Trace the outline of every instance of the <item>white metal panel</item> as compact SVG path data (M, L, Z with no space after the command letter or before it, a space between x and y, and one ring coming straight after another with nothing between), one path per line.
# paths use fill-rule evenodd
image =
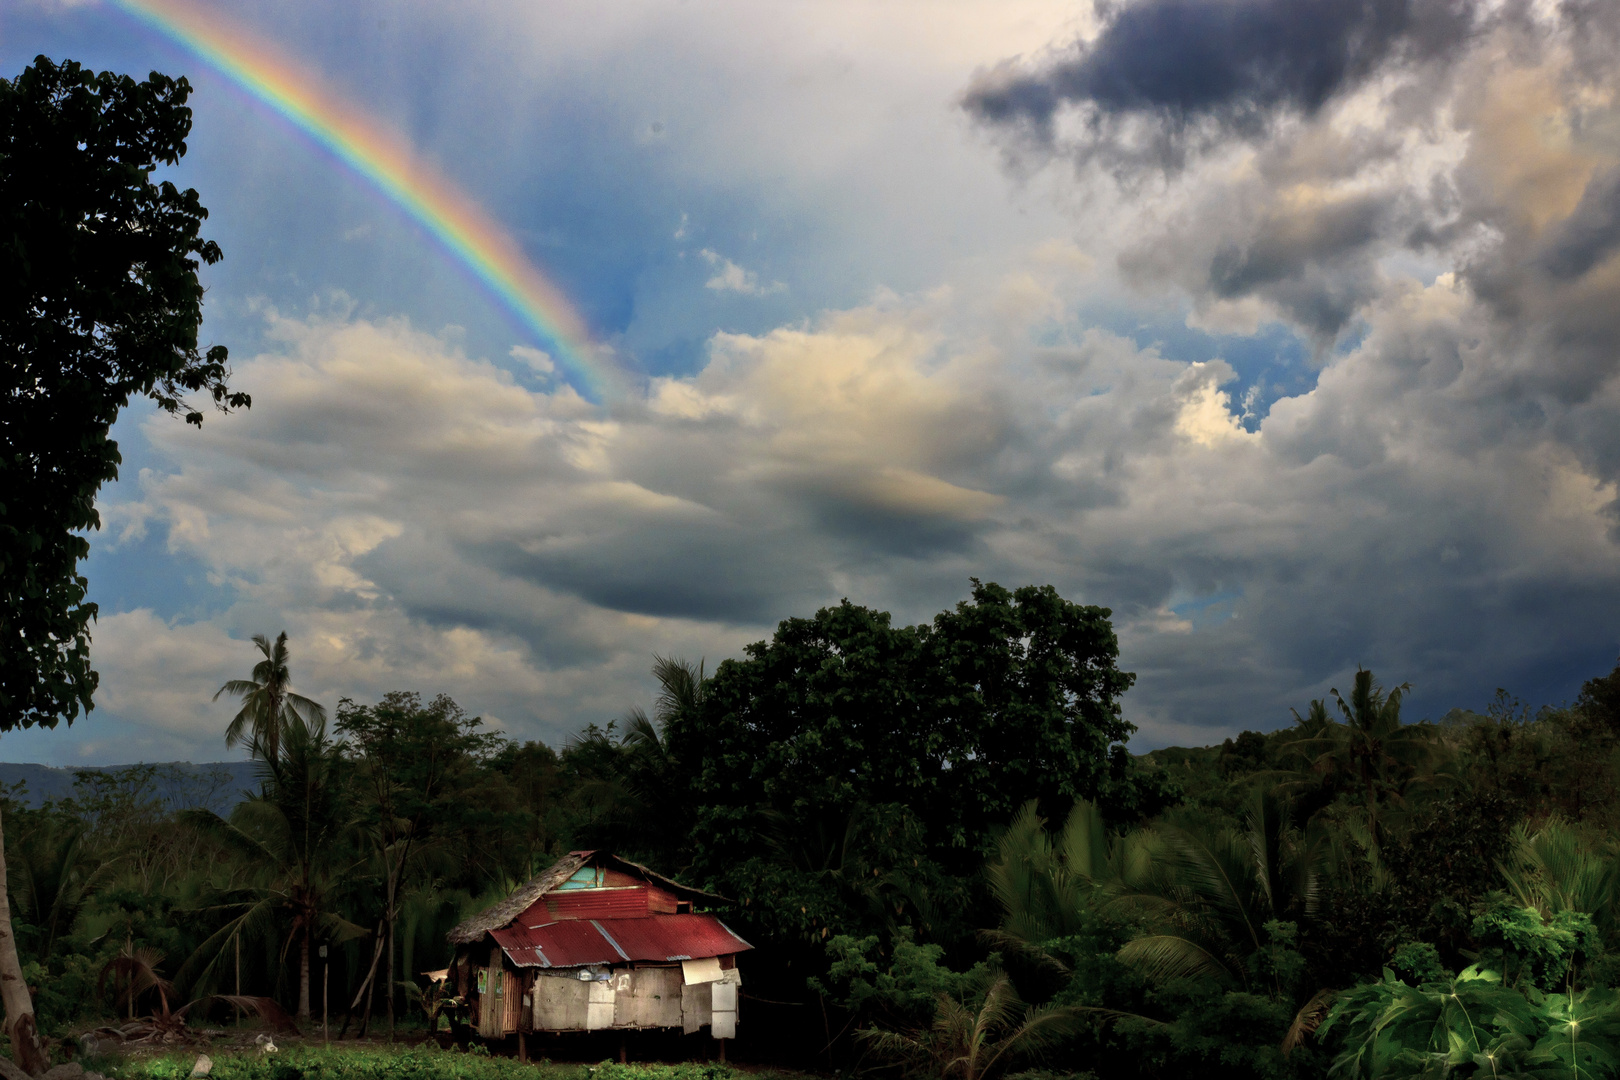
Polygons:
M589 992L586 1022L586 1030L599 1030L611 1028L614 1022L616 995L615 990L611 982L592 981L589 985Z

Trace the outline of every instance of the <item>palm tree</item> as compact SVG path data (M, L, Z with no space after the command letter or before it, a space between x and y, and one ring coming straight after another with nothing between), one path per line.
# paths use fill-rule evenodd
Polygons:
M1382 808L1389 802L1404 806L1406 793L1434 760L1437 750L1436 729L1430 724L1403 725L1400 718L1401 704L1411 684L1403 684L1386 692L1375 680L1371 670L1358 669L1348 702L1335 687L1331 692L1344 721L1332 720L1323 701L1312 701L1308 718L1300 718L1300 736L1291 743L1292 750L1305 758L1317 784L1355 792L1364 804L1368 832L1375 846L1383 842Z
M43 931L40 960L51 957L58 937L70 931L81 909L106 881L114 864L97 862L86 853L85 825L76 818L48 810L33 813L32 827L16 836L8 854L10 875L9 886L18 912Z
M667 737L669 723L677 717L697 711L704 703L707 688L703 661L695 666L684 660L655 655L652 672L660 687L651 719L641 708L633 708L624 715L625 733L620 742L633 753L629 781L636 794L644 798L665 794L673 759Z
M276 761L283 731L293 719L300 719L307 723L319 720L324 724L327 712L321 705L292 691L288 663L287 634L283 630L273 644L263 635L254 635L252 639L265 658L254 667L251 679L227 681L213 697L217 701L222 694L243 698L243 706L228 726L225 737L228 748L247 741L251 749L263 748L267 760Z
M1549 819L1534 833L1522 822L1511 831L1509 857L1497 866L1511 893L1522 906L1536 909L1545 917L1568 911L1588 914L1607 939L1620 928L1620 860L1612 853L1592 844L1579 828L1556 816Z
M997 856L986 869L991 891L1003 909L1002 926L984 935L998 945L1045 956L1041 944L1084 931L1083 913L1091 908L1105 882L1117 876L1111 858L1123 845L1110 843L1101 814L1089 801L1077 801L1061 830L1055 836L1048 833L1037 811L1037 799L1026 802L998 842Z
M1278 944L1268 923L1300 922L1314 915L1317 884L1327 849L1316 835L1306 837L1293 825L1288 805L1272 793L1256 792L1241 828L1221 827L1187 814L1173 815L1159 825L1111 838L1094 806L1079 802L1056 837L1047 835L1032 803L1026 805L1000 840L998 858L987 868L991 887L1004 912L1001 928L986 937L1060 966L1043 948L1044 943L1082 930L1085 910L1122 914L1146 930L1121 948L1119 958L1155 980L1199 975L1247 985L1257 970L1255 959Z
M1141 849L1127 863L1128 871L1113 889L1107 904L1145 920L1149 932L1123 945L1118 957L1156 979L1189 976L1210 976L1247 984L1255 971L1255 960L1277 943L1271 924L1302 921L1314 915L1319 874L1325 851L1320 841L1303 836L1291 824L1286 805L1272 793L1258 792L1240 829L1217 827L1184 815L1154 829L1137 830L1129 839ZM1272 971L1273 991L1285 992Z
M234 852L255 872L256 880L231 892L215 909L233 916L196 950L185 969L202 963L197 982L209 980L230 950L225 947L242 936L264 936L281 919L286 930L280 954L298 950L298 1018L310 1017L311 945L318 939L342 942L369 932L332 912L329 901L337 883L357 864L345 860L352 823L347 802L340 750L327 736L324 720L308 721L294 712L284 727L278 753L274 758L257 738L251 742L252 753L263 760L261 794L237 806L228 822L206 809L192 809L183 815Z
M651 718L639 707L628 710L621 719L624 732L617 747L622 751L603 755L614 766L587 793L595 795L602 804L614 808L623 820L618 823L636 838L631 842L669 859L681 846L688 834L681 776L669 737L671 721L701 709L707 692L704 665L655 655L652 672L660 687Z

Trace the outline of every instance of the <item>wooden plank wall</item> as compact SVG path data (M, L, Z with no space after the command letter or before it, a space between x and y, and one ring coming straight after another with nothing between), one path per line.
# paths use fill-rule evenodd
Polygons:
M502 1034L513 1034L517 1032L520 1018L522 996L521 981L517 972L508 969L501 972L503 1005L502 1014Z

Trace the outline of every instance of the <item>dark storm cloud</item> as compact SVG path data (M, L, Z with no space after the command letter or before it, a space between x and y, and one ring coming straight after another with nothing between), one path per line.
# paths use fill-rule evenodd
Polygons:
M1544 268L1554 279L1567 280L1581 277L1620 248L1620 169L1612 169L1606 175L1594 178L1587 187L1581 201L1572 215L1562 224L1542 258Z
M1418 62L1450 56L1465 44L1473 19L1470 5L1452 0L1147 0L1118 8L1092 43L1077 45L1044 66L1029 68L1006 62L981 77L963 98L966 109L983 123L1017 131L1039 142L1050 143L1055 116L1066 106L1091 106L1090 124L1100 140L1112 117L1147 116L1159 126L1158 137L1150 140L1165 164L1182 150L1179 135L1203 121L1229 133L1257 133L1279 109L1312 114L1337 95L1354 88L1387 64Z
M709 528L689 525L640 523L635 527L530 551L513 542L465 547L466 554L504 575L578 597L601 608L640 615L707 620L736 624L767 623L804 604L804 597L825 595L828 585L819 569L795 560L782 545L762 544L759 532L733 527Z

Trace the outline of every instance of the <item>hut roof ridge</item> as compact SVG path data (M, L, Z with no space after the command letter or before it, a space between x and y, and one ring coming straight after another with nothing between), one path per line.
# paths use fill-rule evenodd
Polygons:
M684 885L644 866L605 852L592 849L573 851L519 887L505 899L462 921L446 935L452 945L469 944L478 941L491 931L506 927L542 896L558 887L582 867L591 863L597 857L631 869L663 884L682 895L727 903L723 896Z

